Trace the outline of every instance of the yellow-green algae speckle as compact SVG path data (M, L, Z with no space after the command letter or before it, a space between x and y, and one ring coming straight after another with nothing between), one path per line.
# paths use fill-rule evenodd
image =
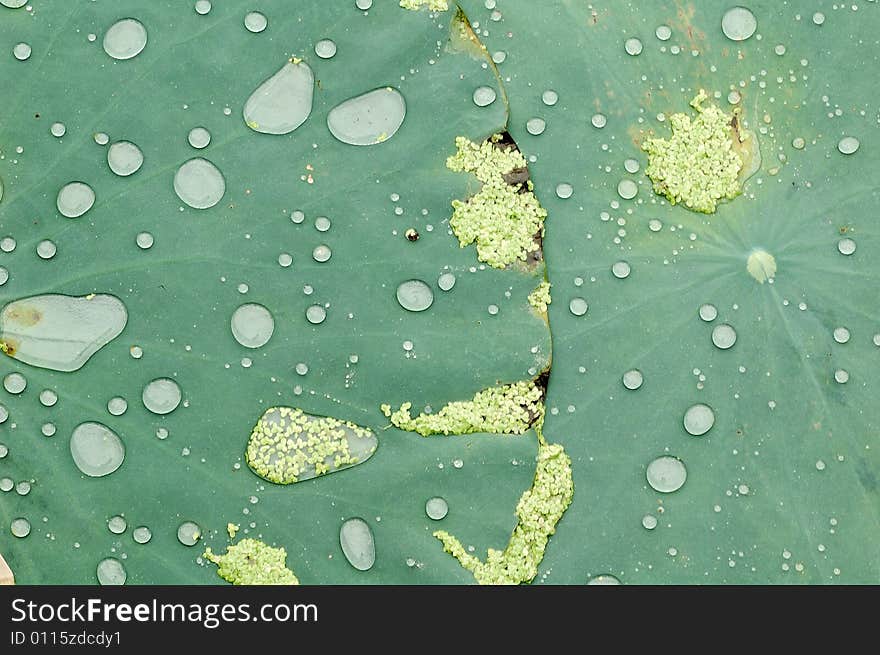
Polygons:
M548 280L543 280L536 289L529 294L528 299L529 304L539 312L542 313L546 313L548 305L552 302L550 290L551 288L551 284Z
M456 137L457 152L448 158L446 164L449 169L458 172L472 172L483 184L481 190L466 201L456 199L452 202L453 212L450 225L462 248L476 242L478 258L496 268L502 268L518 260L526 261L529 254L540 249L535 236L543 237L543 224L547 214L538 201L531 182L509 184L504 177L516 169L526 168L526 162L521 153L514 148L496 145L503 138L499 133L478 144L464 137Z
M254 427L246 448L246 460L250 468L259 476L273 483L288 484L309 479L362 463L372 455L377 446L377 439L372 431L353 423L328 417L310 415L297 408L283 407L272 407L266 411Z
M741 191L738 175L744 163L733 146L734 132L731 121L736 121L736 109L732 118L713 103L704 107L702 103L710 97L702 88L690 104L698 112L695 119L684 113L673 114L669 119L672 135L669 139L657 138L645 139L641 148L650 155L646 173L652 181L655 192L665 196L673 205L680 202L690 209L704 213L714 213L719 200L735 198Z
M459 435L480 432L499 434L523 434L534 422L542 420L544 413L544 407L542 402L543 390L532 381L522 381L511 384L493 387L480 391L469 401L457 401L449 403L436 413L427 414L423 413L415 417L410 414L412 403L408 402L401 405L398 410L392 411L390 405L382 404L381 410L394 426L407 431L413 431L423 436L435 434L455 434Z
M470 554L457 538L442 530L433 533L443 544L444 550L459 560L462 566L473 574L477 582L482 585L521 584L532 581L543 558L549 539L572 500L574 490L570 458L565 453L562 445L548 444L539 435L540 442L535 477L532 487L523 494L516 508L517 524L505 549L501 551L489 548L485 562Z
M428 9L432 11L444 11L448 10L448 0L400 0L399 4L402 8L410 10L417 10L426 5Z
M233 545L228 546L225 554L221 555L213 553L210 547L205 549L204 558L218 566L217 575L235 585L298 585L299 581L294 572L286 567L286 552L284 548L274 548L257 539L246 538Z

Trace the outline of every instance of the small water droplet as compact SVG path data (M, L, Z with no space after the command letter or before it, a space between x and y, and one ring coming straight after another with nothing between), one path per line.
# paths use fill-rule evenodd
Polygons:
M45 423L41 426L41 431L43 435L47 437L51 437L56 434L57 428L54 423L49 422Z
M128 405L127 401L124 397L116 396L108 400L107 407L109 413L114 416L119 416L123 414L127 411Z
M332 135L343 143L359 146L367 146L383 143L395 135L402 125L406 115L406 103L403 96L398 90L391 87L382 87L348 99L331 109L327 116L327 126Z
M108 557L99 562L96 569L96 575L99 584L103 586L113 586L124 585L127 578L127 573L122 563L117 558Z
M72 433L70 441L70 450L74 463L81 472L91 477L101 477L113 473L122 465L125 455L125 447L120 438L109 428L99 423L93 422L86 422L77 426Z
M15 45L14 46L12 51L15 58L20 61L26 61L31 56L32 50L30 45L22 42Z
M180 403L182 397L182 393L178 384L173 380L169 378L157 378L148 383L144 388L142 394L142 401L144 405L150 412L161 415L167 414L175 410Z
M631 267L629 263L625 261L617 261L612 266L612 273L616 278L621 279L625 279L630 275L631 271Z
M853 239L849 238L845 238L839 240L837 244L838 251L842 254L848 256L853 254L856 250L856 243Z
M842 369L837 369L834 374L835 381L840 384L846 384L849 380L849 374L846 370Z
M291 267L293 260L292 256L288 253L280 253L277 259L279 265L284 268Z
M556 194L559 198L564 199L570 198L573 193L573 188L571 184L567 183L559 183L556 188Z
M637 369L631 369L624 373L622 380L624 387L629 390L637 390L643 385L643 374Z
M27 481L21 481L15 485L16 493L21 496L26 496L30 493L31 489L31 483Z
M136 243L138 247L144 250L151 248L154 244L154 238L152 234L148 232L141 232L136 235Z
M81 182L71 182L62 187L58 194L56 203L58 211L64 216L68 218L76 218L84 214L91 209L95 201L95 194L92 188L88 184Z
M757 28L757 21L753 13L747 8L740 6L736 6L726 11L722 18L721 26L723 34L729 39L735 41L741 41L746 40L753 36Z
M681 488L686 481L687 473L685 466L679 459L671 456L660 456L648 464L646 471L646 477L649 484L655 491L662 493L671 493Z
M128 141L120 141L111 145L107 151L107 159L109 167L116 175L125 177L133 174L139 170L143 163L144 159L143 153L137 145Z
M625 41L625 50L628 54L632 56L636 56L640 54L643 50L643 44L638 38L632 37Z
M735 343L737 339L737 334L734 328L728 324L718 324L713 330L711 338L713 343L717 348L726 350L732 347Z
M582 316L586 314L588 309L588 304L584 298L579 297L575 297L570 301L569 306L570 312L575 316Z
M211 11L212 7L212 3L208 0L197 0L194 6L195 12L200 15L207 15Z
M447 272L441 274L438 278L438 287L443 291L450 291L454 286L456 282L456 277L453 273Z
M41 240L37 245L36 250L37 254L40 258L46 260L51 259L57 254L57 246L53 241L46 239L48 240Z
M312 110L314 87L314 75L307 63L288 61L282 68L262 83L250 96L246 102L243 111L243 117L249 128L257 132L276 135L287 134L294 131L307 120Z
M93 138L96 144L103 146L109 143L109 135L102 132L98 132L93 135Z
M855 153L860 148L860 141L856 138L851 136L847 136L840 139L837 147L840 152L845 155L850 155Z
M10 528L12 535L18 538L25 538L31 533L31 524L26 518L18 517L20 518L13 519L11 523Z
M0 267L0 286L4 285L9 279L9 274L8 270L4 267Z
M209 145L211 140L211 134L205 127L195 127L190 130L187 137L188 142L193 148L202 149Z
M374 0L356 0L355 4L358 9L365 11L371 8Z
M526 123L526 130L532 135L538 135L542 134L545 130L546 124L545 120L539 117L534 117L529 119Z
M631 158L629 158L624 161L624 167L627 172L633 174L637 173L640 169L640 164L638 160Z
M665 41L671 39L672 31L670 27L666 25L661 25L656 28L655 33L656 37L661 41Z
M146 544L151 540L152 536L151 530L146 526L138 526L133 530L132 535L134 541L139 544Z
M542 101L545 105L550 106L554 106L558 101L558 94L555 90L549 89L543 92L542 97Z
M56 122L51 125L50 129L50 133L55 137L59 138L63 137L66 133L66 126L60 122Z
M322 305L310 305L306 311L306 317L309 322L313 324L321 324L326 318L326 311Z
M9 253L14 251L17 245L16 241L12 236L7 236L0 239L0 249L4 252Z
M591 123L595 128L599 129L604 128L607 123L606 115L599 113L593 115L591 119Z
M691 406L686 411L683 420L683 424L686 431L693 436L701 436L707 433L713 427L715 420L714 412L710 406L700 403Z
M622 199L628 200L634 198L638 193L638 186L636 182L628 178L624 178L618 183L617 192Z
M132 18L126 18L115 23L106 31L103 41L103 47L106 53L111 57L118 60L127 60L133 58L142 52L146 46L148 37L146 29L140 21Z
M119 515L115 515L108 520L108 528L111 533L116 534L121 534L125 532L127 528L127 522L124 517Z
M441 520L447 516L448 512L448 503L443 497L432 497L426 501L425 509L427 516L433 520Z
M405 309L412 312L419 312L427 310L433 303L434 298L433 292L428 284L421 280L412 279L404 282L399 285L397 289L396 296L399 304Z
M850 339L851 334L848 328L842 326L834 329L833 332L833 337L836 342L840 344L846 344Z
M3 383L5 390L11 394L15 394L16 395L22 393L25 389L27 385L27 380L23 375L17 372L7 374L4 378Z
M316 262L321 263L327 262L332 256L332 252L330 248L326 244L322 244L314 248L313 253L313 258Z
M39 397L40 402L43 406L48 407L52 407L57 403L58 397L55 391L49 389L45 389L40 392Z
M823 12L815 12L812 17L812 21L815 25L820 26L824 24L826 18Z
M319 216L315 218L314 226L316 230L320 232L327 232L331 227L331 223L330 219L324 216Z
M343 523L340 529L340 544L344 555L349 563L356 569L360 571L369 570L374 565L376 557L374 538L369 525L362 518L350 518Z
M642 524L645 529L649 530L653 530L658 526L658 521L656 517L652 515L648 514L642 518Z
M473 93L473 103L479 107L485 107L490 105L495 101L497 94L494 88L487 86L480 86L475 89Z
M182 201L189 206L196 209L207 209L212 207L220 201L225 193L225 180L219 169L211 162L203 158L192 158L181 165L175 174L173 184L175 192Z
M248 303L237 308L231 317L231 330L236 341L241 345L248 348L260 348L269 341L274 331L274 319L270 311L262 305L253 303Z
M268 20L264 14L256 11L253 11L246 14L244 18L244 24L247 30L253 33L259 33L265 30L268 24Z
M193 546L198 542L202 535L200 526L194 522L190 521L185 521L179 525L177 532L177 539L182 544L189 547Z
M714 321L718 314L717 308L711 304L707 303L702 305L699 309L699 316L703 321L708 322Z

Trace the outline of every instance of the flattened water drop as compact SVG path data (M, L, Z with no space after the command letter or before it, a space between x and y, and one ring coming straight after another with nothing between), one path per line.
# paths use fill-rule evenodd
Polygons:
M113 144L108 148L107 155L108 164L113 173L119 176L127 176L131 175L139 170L143 163L144 159L143 153L137 145L128 141L120 141Z
M369 570L374 565L376 557L374 538L369 525L362 518L351 518L344 522L340 530L340 543L343 553L350 564L359 571Z
M15 395L21 394L27 388L27 379L21 374L17 372L13 372L6 375L3 380L4 389L9 393Z
M306 317L309 322L313 324L321 324L326 318L326 311L324 307L320 305L310 305L306 311Z
M591 123L595 128L600 129L604 128L607 123L607 119L605 115L600 113L596 113L591 118Z
M260 348L268 342L274 331L274 319L270 311L264 306L252 303L242 305L236 309L232 316L231 323L231 329L234 337L239 344L248 348Z
M0 313L0 342L14 346L14 357L30 365L60 371L74 371L82 367L90 357L120 334L127 322L128 315L124 304L116 297L104 294L76 297L57 294L47 294L20 299L7 304Z
M244 24L247 30L253 33L259 33L265 30L268 24L268 20L264 14L256 11L252 11L245 15L244 20Z
M205 127L195 127L190 130L187 137L188 142L193 148L202 149L208 146L211 140L211 134Z
M103 41L103 48L108 55L117 60L127 60L135 57L143 51L147 43L147 30L141 22L132 18L127 18L114 23L105 33Z
M288 61L280 70L261 84L250 96L244 106L243 115L246 124L254 131L266 134L281 135L292 132L305 122L312 110L314 86L314 77L311 68L303 62Z
M219 169L211 162L202 158L193 158L182 164L175 174L173 185L175 192L181 200L189 206L196 209L207 209L217 204L222 198L225 193L225 180Z
M142 394L142 400L144 405L150 412L161 415L167 414L175 410L180 403L182 397L182 393L178 384L173 380L169 378L157 378L148 383L144 388Z
M448 503L443 497L432 497L426 501L425 510L427 516L433 520L441 520L447 516L448 512Z
M646 478L651 488L660 493L671 493L681 488L686 481L687 473L685 466L679 459L671 456L661 456L650 462L646 470Z
M322 39L315 44L315 53L319 58L326 59L332 58L337 53L337 46L335 42L330 39Z
M700 306L698 314L703 321L708 322L714 321L718 314L717 308L711 304L707 303Z
M570 198L573 193L573 188L571 184L567 183L559 183L556 188L556 195L561 199L566 199Z
M630 275L631 271L631 266L628 262L624 261L617 261L612 266L612 273L616 278L621 279L625 279Z
M361 464L370 458L375 451L378 443L375 434L370 430L352 423L333 418L308 414L297 408L285 407L272 407L263 414L252 431L246 450L246 459L249 467L262 478L277 484L289 484L310 479Z
M473 91L473 103L479 107L484 107L492 104L495 100L497 96L496 92L492 87L486 86L480 86Z
M99 584L103 586L113 586L124 585L127 578L127 573L122 563L117 558L108 557L99 562L96 569L96 575Z
M398 90L391 87L382 87L344 101L332 109L327 115L327 126L332 135L343 143L360 146L368 146L384 142L394 136L401 126L406 115L406 104L403 96Z
M729 39L735 41L742 41L751 37L755 32L757 28L757 21L753 13L747 8L740 6L736 6L726 11L722 18L721 28L725 36Z
M756 249L751 252L747 260L747 270L751 276L761 284L768 280L772 280L776 274L777 266L775 258L765 250L761 249Z
M712 342L717 348L725 350L731 348L735 343L737 338L737 334L734 328L728 324L720 324L713 329L712 336Z
M428 284L420 280L412 279L399 284L396 294L397 299L400 305L405 309L412 312L420 312L428 309L432 304L434 299L433 292Z
M850 136L846 136L839 140L838 147L839 152L845 155L850 155L855 153L860 148L860 143L858 139Z
M47 240L42 240L37 244L36 251L37 255L42 259L46 260L51 259L57 254L57 246L53 241L46 239Z
M576 297L571 300L569 304L569 308L571 313L575 316L581 316L585 315L588 309L588 304L585 299L580 297Z
M447 272L441 274L438 278L437 284L439 288L443 291L450 291L454 286L456 282L456 277L453 273Z
M632 369L624 373L622 380L624 387L629 390L637 390L643 385L643 374L637 369Z
M70 450L74 463L82 473L91 477L102 477L110 474L117 470L123 463L125 455L125 447L120 438L108 427L96 422L86 422L77 426L72 433L70 441Z
M10 525L10 530L13 536L20 538L25 538L31 533L31 523L25 518L20 517L13 520Z
M634 198L638 193L638 186L636 182L630 179L625 178L620 181L617 188L618 193L621 198L627 200Z
M202 535L200 526L194 522L190 521L185 521L178 526L177 535L178 541L182 544L189 547L193 546L198 542Z
M526 123L526 129L530 134L535 136L540 135L544 132L546 128L546 124L545 120L539 117L534 117L529 119Z
M701 403L693 405L687 409L683 419L683 424L686 431L693 436L701 436L707 433L713 427L715 420L714 410L707 405Z
M120 534L124 533L127 528L127 522L124 517L119 515L115 515L108 520L108 528L111 533L116 534Z
M139 544L146 544L151 540L152 536L151 530L146 526L138 526L133 530L132 535L134 541Z
M13 46L13 55L17 60L21 61L25 61L30 58L32 53L32 49L30 45L26 43L22 42Z
M64 216L68 218L76 218L84 214L91 209L95 201L95 194L92 188L87 184L83 182L71 182L62 187L58 194L56 202L58 211Z
M643 46L642 42L637 38L633 37L626 40L624 45L626 53L632 56L636 56L640 54L643 50Z
M837 246L839 252L844 255L848 256L853 254L856 250L856 243L853 239L849 238L839 239Z

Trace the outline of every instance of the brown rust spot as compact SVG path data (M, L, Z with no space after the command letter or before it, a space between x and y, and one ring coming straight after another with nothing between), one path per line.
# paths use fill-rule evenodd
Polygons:
M8 356L14 358L18 350L19 346L18 342L12 339L6 338L2 338L0 341L0 352L2 352Z
M4 323L14 323L22 327L30 327L35 325L41 321L43 317L42 313L39 309L19 303L15 306L7 308L2 314L2 319Z

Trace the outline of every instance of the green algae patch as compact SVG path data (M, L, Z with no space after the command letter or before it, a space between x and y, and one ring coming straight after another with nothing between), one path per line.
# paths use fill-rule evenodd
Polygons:
M544 414L543 389L532 381L521 381L512 384L493 387L480 391L469 401L457 401L449 403L436 413L423 413L413 418L410 412L413 403L406 402L395 412L386 404L381 406L381 410L394 426L407 431L413 431L423 436L438 434L467 434L481 432L499 434L521 434L528 430L533 423L542 421Z
M426 6L431 11L444 11L448 10L448 0L400 0L399 4L402 8L410 10L417 10Z
M571 461L561 445L542 443L539 448L535 477L532 487L523 494L516 508L517 524L504 551L488 549L487 558L485 562L468 553L459 540L445 531L437 531L432 534L442 542L445 551L457 559L465 569L472 572L477 582L482 585L518 584L531 582L537 574L538 567L543 558L549 539L554 533L557 524L572 501L574 488L572 478Z
M529 294L528 299L529 304L540 313L546 313L548 306L552 302L550 290L551 288L551 284L548 280L543 280L536 289Z
M526 169L526 161L517 149L501 143L502 136L497 134L478 144L464 137L456 137L457 152L448 158L446 164L451 171L473 173L483 185L480 191L465 201L456 199L452 202L453 212L450 225L462 248L476 243L478 259L496 268L503 268L517 261L527 261L530 254L540 250L540 241L544 233L544 220L547 216L534 193L531 181L517 182L508 181Z
M641 148L650 155L646 173L652 181L655 192L666 197L672 204L683 203L687 208L704 213L715 213L718 201L735 197L742 191L738 176L743 165L742 159L734 147L734 139L738 139L734 127L737 123L736 109L732 117L715 105L702 106L708 96L703 89L690 104L698 114L693 120L686 113L675 113L668 119L673 133L669 139L657 138L645 139Z
M286 567L286 552L284 548L275 548L255 539L248 538L228 547L225 554L219 555L212 552L211 548L207 548L204 554L205 558L218 566L218 576L235 585L300 585L295 573Z
M348 468L366 461L375 451L378 444L375 434L367 428L333 418L307 414L300 409L287 407L274 407L267 410L254 427L246 448L246 460L249 467L262 478L277 484L290 484Z

